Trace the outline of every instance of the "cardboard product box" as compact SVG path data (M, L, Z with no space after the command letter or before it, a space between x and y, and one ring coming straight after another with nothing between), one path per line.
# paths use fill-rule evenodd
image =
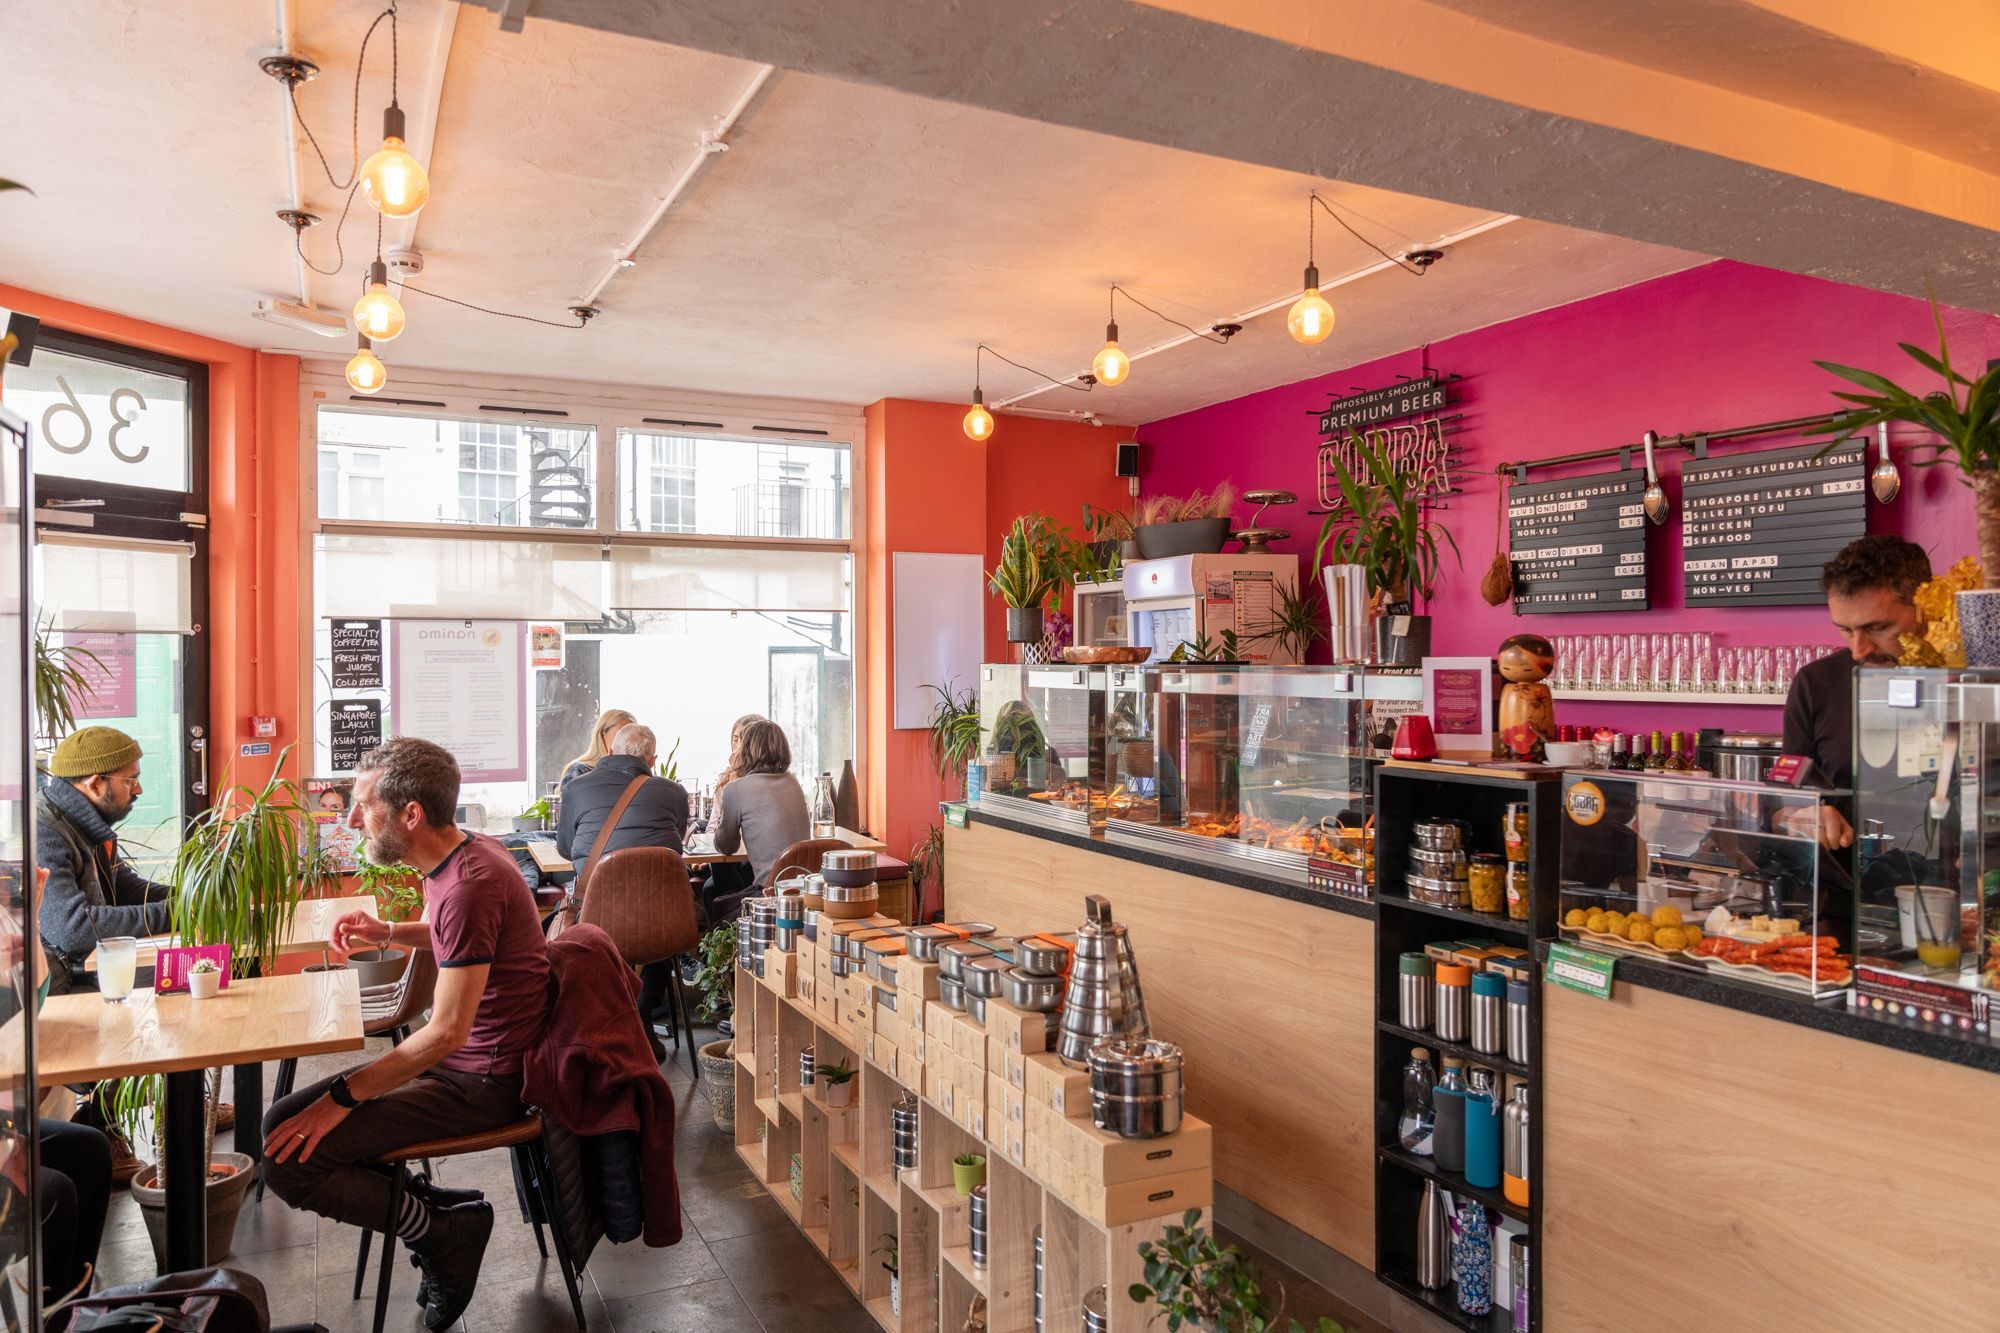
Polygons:
M1052 1054L1042 1053L1024 1056L1024 1088L1029 1100L1041 1102L1055 1111L1058 1116L1087 1115L1089 1111L1089 1076L1087 1071L1072 1069Z
M954 1048L963 1059L983 1070L986 1062L986 1030L968 1014L955 1014L953 1016L953 1034L952 1041Z
M1424 953L1435 962L1451 962L1456 951L1465 946L1461 941L1432 941L1424 946Z
M1072 1130L1069 1140L1073 1161L1085 1180L1107 1185L1189 1171L1213 1171L1213 1132L1209 1123L1185 1114L1180 1127L1174 1134L1152 1139L1127 1139L1100 1129L1088 1119L1066 1121Z
M893 1048L900 1048L902 1044L903 1024L899 1015L887 1010L877 1010L874 1016L873 1034Z
M1025 1053L1046 1051L1049 1042L1047 1017L1044 1013L1021 1010L998 999L990 999L986 1008L986 1028L989 1035L1001 1040L1005 1048Z
M763 984L782 997L789 997L793 994L798 958L796 954L770 947L765 950L765 967Z
M1493 957L1486 960L1485 969L1505 976L1511 981L1532 982L1532 961L1524 958Z
M910 957L906 954L897 963L897 988L900 992L926 1000L936 999L939 994L939 965L934 962L924 962Z
M949 1042L950 1022L954 1012L937 999L926 1000L924 1007L924 1024L927 1035L933 1039Z
M1000 1100L1003 1124L1018 1131L1025 1128L1025 1096L1019 1089L1003 1085L1001 1089Z
M1178 1214L1190 1208L1212 1207L1214 1194L1212 1173L1205 1168L1111 1184L1072 1179L1075 1193L1064 1195L1079 1211L1102 1226L1113 1227L1154 1218Z
M1492 955L1490 950L1482 947L1462 945L1453 953L1451 961L1464 965L1476 972L1483 970L1485 960Z
M972 1103L969 1116L965 1126L975 1137L983 1141L986 1137L986 1108L983 1098Z

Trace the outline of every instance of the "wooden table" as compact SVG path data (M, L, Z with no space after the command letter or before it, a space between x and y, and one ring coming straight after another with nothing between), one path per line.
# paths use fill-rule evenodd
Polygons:
M749 858L742 849L729 854L716 850L711 837L705 833L694 836L682 850L683 863L689 866L747 862ZM573 863L559 854L553 843L529 842L527 848L537 867L546 873L559 873L575 869ZM858 849L882 852L887 850L885 844L869 835L841 827L836 827L834 836Z
M377 900L371 895L362 895L302 900L298 905L287 936L279 945L279 954L312 953L330 949L332 944L333 923L348 912L359 910L371 917L379 919ZM176 941L172 934L139 938L137 950L137 968L150 969L155 965L157 950ZM85 971L97 970L97 954L94 949L85 961Z
M161 997L149 989L135 989L126 1003L115 1004L90 991L48 998L35 1018L36 1080L43 1087L146 1074L165 1074L164 1125L156 1133L166 1177L167 1272L198 1268L206 1264L205 1131L204 1081L207 1069L292 1057L360 1050L364 1044L358 977L352 970L237 979L213 999L198 1001L183 993ZM0 1032L0 1078L19 1077L20 1035Z

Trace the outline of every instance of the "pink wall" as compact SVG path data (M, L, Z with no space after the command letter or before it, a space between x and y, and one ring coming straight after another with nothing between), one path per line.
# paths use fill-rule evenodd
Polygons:
M1436 653L1489 654L1507 635L1710 629L1725 644L1833 643L1834 637L1822 607L1689 610L1682 607L1678 483L1682 453L1667 454L1660 469L1677 511L1650 548L1650 613L1521 616L1485 604L1476 587L1496 547L1496 464L1633 442L1648 428L1665 435L1803 416L1833 409L1836 380L1810 364L1824 358L1883 372L1913 388L1930 388L1930 377L1895 346L1900 340L1935 348L1931 314L1923 302L1725 260L1698 268L1142 426L1145 493L1184 492L1226 479L1241 487L1285 488L1302 495L1298 505L1266 511L1264 522L1294 534L1276 547L1310 560L1320 521L1312 509L1318 425L1308 414L1354 386L1373 388L1428 367L1460 375L1450 410L1462 412L1459 494L1440 515L1463 552L1463 569L1451 567L1432 605ZM1870 531L1898 532L1926 546L1939 570L1976 547L1969 495L1950 468L1916 469L1909 436L1891 437L1905 482L1894 505L1870 504ZM1709 725L1776 730L1777 708L1703 708L1568 703L1558 707L1562 719L1648 727ZM2000 318L1947 309L1945 320L1955 359L1975 371L2000 353ZM1781 437L1716 449L1718 455L1798 441ZM1338 331L1318 352L1331 364L1338 356Z

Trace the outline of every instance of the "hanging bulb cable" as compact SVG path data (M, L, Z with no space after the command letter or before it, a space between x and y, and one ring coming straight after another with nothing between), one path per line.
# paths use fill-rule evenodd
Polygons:
M1294 339L1306 345L1317 344L1330 335L1334 322L1334 309L1321 293L1315 253L1315 224L1318 211L1323 210L1356 239L1387 261L1404 271L1422 277L1444 253L1435 249L1415 249L1400 257L1385 251L1357 230L1330 204L1314 191L1309 194L1308 217L1308 263L1304 272L1302 295L1288 312L1287 327Z
M350 387L363 394L374 394L386 385L386 369L381 361L372 350L371 340L364 334L357 337L357 351L345 367L345 377Z
M1106 343L1093 360L1093 371L1098 382L1113 388L1127 379L1131 368L1130 358L1119 346L1115 307L1118 288L1114 284L1110 290L1110 316L1107 324Z
M1083 382L1077 383L1058 379L1032 367L1015 361L982 343L975 347L975 388L971 406L963 418L963 427L969 438L979 442L989 438L994 431L995 423L991 413L984 405L981 369L981 358L987 353L1010 365L1046 380L1053 386L1080 392L1088 392L1095 387L1097 380L1092 374L1079 377Z

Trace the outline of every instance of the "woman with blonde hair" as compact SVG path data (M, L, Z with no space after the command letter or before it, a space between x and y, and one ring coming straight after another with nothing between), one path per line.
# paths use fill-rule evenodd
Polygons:
M614 708L603 711L597 718L588 748L572 760L563 772L558 788L565 788L576 777L591 770L610 752L612 740L620 729L636 721L635 715L626 710Z
M747 728L754 723L768 721L762 714L743 714L732 724L729 741L729 756L726 769L718 776L715 787L715 794L719 796L723 788L746 771L742 754L743 737Z

